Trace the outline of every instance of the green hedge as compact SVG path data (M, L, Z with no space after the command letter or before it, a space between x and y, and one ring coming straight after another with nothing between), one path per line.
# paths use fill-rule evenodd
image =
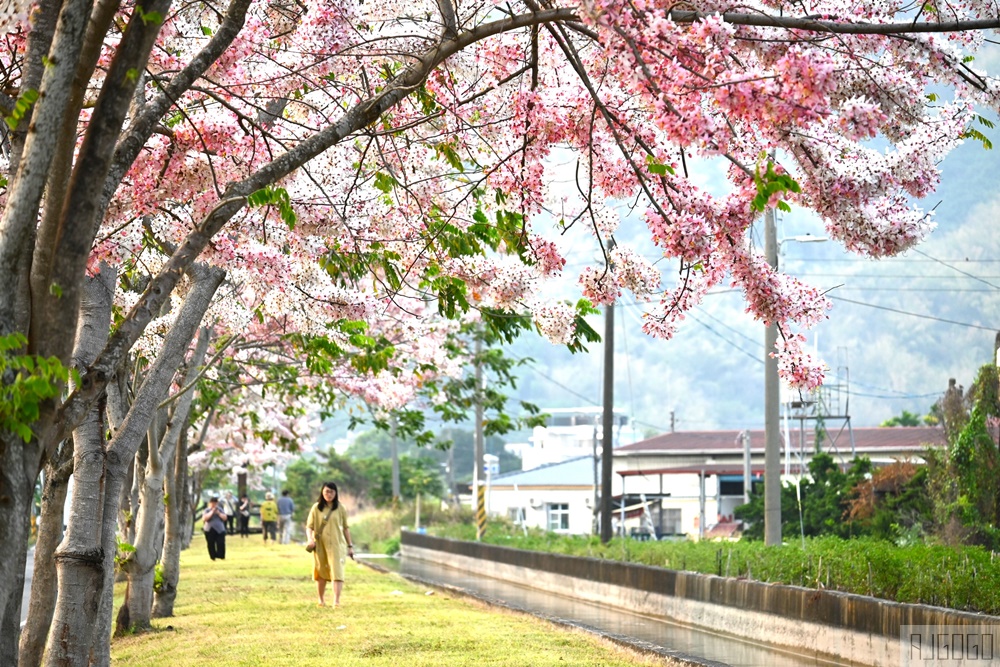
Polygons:
M776 548L766 547L760 542L702 542L680 541L643 542L617 538L603 546L597 537L567 536L532 531L527 535L512 533L492 524L483 541L522 549L624 561L723 576L744 577L759 581L825 588L903 602L920 603L1000 615L1000 559L996 553L979 547L952 547L921 544L901 547L885 541L868 538L846 540L835 537L808 538L804 549L799 541ZM436 535L468 540L476 539L472 525L442 527L433 531Z

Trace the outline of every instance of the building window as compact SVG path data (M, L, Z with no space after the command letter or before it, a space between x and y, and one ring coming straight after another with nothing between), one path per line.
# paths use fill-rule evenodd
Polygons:
M663 516L662 526L663 534L668 535L678 535L683 533L682 524L682 513L681 509L663 508Z
M569 531L569 505L565 503L554 503L548 505L548 529L551 531Z
M720 478L719 483L719 495L724 496L742 496L744 493L744 485L742 477L736 480Z
M517 507L508 508L508 517L510 521L516 524L522 523L524 516L524 509Z

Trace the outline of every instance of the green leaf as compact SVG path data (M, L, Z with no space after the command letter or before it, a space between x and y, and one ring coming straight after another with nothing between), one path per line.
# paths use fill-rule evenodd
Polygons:
M3 118L11 131L16 130L20 122L26 115L39 96L38 91L33 89L27 89L17 99L11 114Z
M383 172L376 172L375 177L374 186L379 190L387 194L398 184L398 181L390 175Z
M993 148L992 142L981 132L973 128L969 128L962 136L962 138L971 138L980 141L983 145L984 149L989 150Z
M141 6L136 6L136 11L145 25L160 25L163 21L163 15L160 13L155 11L145 12Z
M668 174L675 175L675 170L668 165L660 163L656 160L651 155L647 155L646 158L648 171L653 174L662 176Z
M212 36L213 32L211 28L205 26L201 26L201 31L203 35L208 36Z
M291 205L290 197L285 189L278 187L268 186L252 193L247 198L248 204L253 207L268 206L275 206L278 210L280 216L282 220L290 229L294 229L295 225L297 221L297 217Z
M752 208L757 211L763 211L772 197L779 193L799 193L801 189L800 185L789 175L784 173L780 174L774 171L774 162L768 159L766 171L761 175L759 163L757 166L753 177L757 188L757 194L751 202ZM790 211L790 207L783 201L779 201L778 208L784 211Z
M61 298L63 293L62 288L56 283L54 282L50 284L49 290L50 294L57 298Z

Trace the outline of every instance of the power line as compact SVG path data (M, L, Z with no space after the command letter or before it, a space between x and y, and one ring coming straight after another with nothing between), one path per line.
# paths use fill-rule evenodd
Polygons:
M755 356L727 338L707 324L703 322L696 317L689 310L688 316L696 322L707 329L712 333L729 345L755 361L762 364L764 363L763 359L759 358Z
M960 322L953 320L922 314L915 313L858 301L830 295L827 295L830 299L868 307L924 319L942 322L966 327L990 331L995 331L994 328L973 324Z
M887 399L891 400L900 399L909 399L935 397L940 397L943 392L939 392L927 394L911 394L894 396L870 394L851 391L849 395L870 398Z
M996 289L1000 289L1000 287L981 278L965 271L945 262L946 261L934 258L918 249L914 249L915 252L946 267Z
M929 259L903 258L889 258L877 260L865 258L817 258L791 257L782 259L782 263L792 261L813 263L818 262L843 262L864 263L873 264L877 262L881 264L906 263L924 263L941 261L946 262L989 263L1000 262L1000 259L979 259L959 258L939 260L933 258Z
M940 292L957 293L959 292L990 293L997 291L992 289L968 288L916 288L894 287L850 287L845 286L836 288L838 292L850 291L863 292Z
M519 358L515 357L518 361L522 361L526 367L533 371L544 379L554 384L565 391L583 400L592 405L597 405L598 403L591 398L583 395L570 388L544 373L542 371L535 367L533 361L526 358Z
M851 273L808 273L796 274L796 276L807 279L823 277L824 278L837 278L884 279L933 280L965 280L966 278L973 279L983 282L987 279L1000 279L1000 275L994 275L978 276L963 272L965 276L938 275L916 274L885 274L877 273L873 274ZM994 287L998 287L990 283L985 283Z
M707 316L721 325L745 339L756 345L761 345L761 342L750 337L725 323L724 321L714 316L710 313L701 308L697 308L699 312Z

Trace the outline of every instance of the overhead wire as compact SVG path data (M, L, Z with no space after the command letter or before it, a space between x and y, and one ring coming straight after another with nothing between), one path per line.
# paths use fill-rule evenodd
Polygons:
M946 267L972 279L985 284L996 289L1000 289L1000 286L989 282L982 277L971 274L943 260L937 259L918 249L914 248L914 252L915 252L929 259Z
M954 325L990 331L995 331L995 328L974 324L961 322L944 318L937 317L925 314L921 314L859 301L831 295L827 295L830 299L867 307L878 309L928 320L937 321Z

